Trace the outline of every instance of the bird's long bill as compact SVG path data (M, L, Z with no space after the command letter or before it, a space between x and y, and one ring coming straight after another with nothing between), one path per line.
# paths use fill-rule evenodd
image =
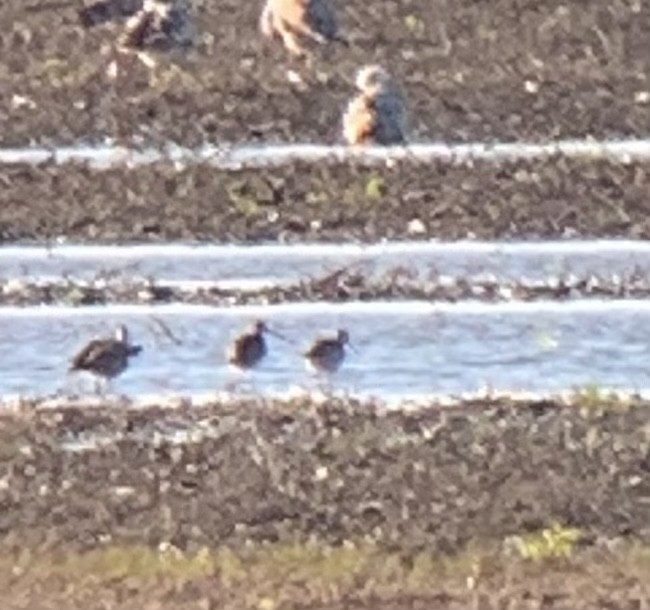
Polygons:
M266 331L268 334L273 336L288 343L293 344L294 342L290 339L281 333L276 330L272 329L267 326Z
M360 350L352 343L348 341L346 345L346 347L350 349L350 351L357 355L360 353Z

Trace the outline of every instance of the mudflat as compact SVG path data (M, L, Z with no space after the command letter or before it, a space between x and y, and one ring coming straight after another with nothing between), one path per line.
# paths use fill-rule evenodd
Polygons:
M235 404L139 409L117 407L2 410L0 414L0 585L5 609L314 608L318 609L591 608L643 608L650 605L648 487L650 411L643 400L620 401L594 392L570 402L482 400L415 411L383 412L379 405L348 400L240 401ZM194 144L248 141L339 142L341 113L353 89L353 73L363 64L381 62L398 79L407 95L413 138L445 141L546 140L575 137L648 137L650 130L650 5L639 0L584 2L521 0L413 0L340 3L341 28L350 45L316 49L311 60L295 60L257 35L260 3L231 0L198 3L200 40L186 56L163 57L151 73L135 61L114 81L106 74L118 25L82 30L74 2L6 0L0 4L0 23L7 24L0 45L0 146L104 141ZM77 165L0 167L0 242L41 242L62 238L86 243L177 240L239 242L426 238L649 237L649 164L554 158L542 161L454 164L399 162L390 167L294 163L283 167L227 172L206 166L176 167L170 164L100 171ZM316 298L340 293L336 279L304 289ZM398 299L391 283L370 289ZM281 298L308 298L301 291Z
M172 600L218 599L225 590L236 589L229 602L256 607L234 583L248 582L243 566L250 562L265 574L255 587L263 592L264 582L291 607L347 607L346 601L357 599L363 608L377 595L391 608L408 608L428 599L430 607L456 607L480 594L487 600L520 600L523 593L540 608L585 607L587 602L603 608L617 599L627 607L648 598L647 582L640 577L647 565L650 530L647 519L650 410L641 399L621 400L591 393L567 402L482 399L452 407L386 412L379 405L346 399L240 400L233 404L134 409L111 406L5 411L0 421L1 531L0 550L6 562L13 556L14 574L6 583L7 591L28 596L40 582L44 600L87 591L90 582L101 582L101 595L133 589L134 596L146 590L165 607ZM151 578L171 582L164 597L152 592ZM575 570L576 576L556 585L562 570ZM114 597L108 607L132 607ZM323 567L329 552L334 577ZM584 599L579 588L587 582L591 590ZM621 572L626 572L627 587L620 587ZM322 562L310 577L308 566ZM288 586L294 573L297 590Z
M0 43L2 60L0 70L0 145L24 145L34 141L59 143L110 137L129 140L138 134L149 140L172 139L180 143L262 140L337 141L340 130L340 115L353 90L354 71L366 63L381 63L396 76L407 95L414 138L449 140L544 139L592 135L597 138L648 134L650 127L650 57L646 49L650 33L650 6L640 0L604 0L597 2L567 3L560 0L493 0L489 5L475 0L389 0L372 4L359 0L338 3L341 32L350 44L317 48L309 61L290 59L281 46L261 39L258 30L261 2L220 1L198 3L198 37L195 51L176 57L161 56L159 65L151 74L135 61L114 81L105 74L120 25L108 25L85 31L79 24L76 2L5 0L0 8L0 22L8 25ZM294 70L301 82L289 83L286 70Z
M0 242L52 240L62 237L79 242L152 241L172 240L237 242L282 241L322 241L438 238L443 239L482 238L486 239L586 237L602 236L634 238L650 238L650 164L554 158L536 161L478 161L468 164L399 162L391 167L367 167L353 162L325 164L297 162L285 166L227 171L204 165L178 168L168 162L128 169L120 168L97 171L78 164L0 167Z

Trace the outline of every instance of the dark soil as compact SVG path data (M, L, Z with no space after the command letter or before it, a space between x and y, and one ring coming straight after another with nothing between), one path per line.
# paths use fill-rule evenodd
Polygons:
M456 408L384 413L370 405L331 400L318 408L304 398L291 403L245 402L230 406L138 410L76 408L4 414L0 422L0 552L15 556L14 575L6 586L19 601L75 598L77 589L109 598L110 603L84 607L129 608L133 598L167 609L205 598L217 607L220 594L238 607L257 607L266 580L283 591L286 607L455 608L483 598L482 608L503 607L508 599L519 605L525 600L536 608L641 607L647 602L647 553L623 560L613 549L650 542L648 515L650 453L648 404L585 397L571 405L543 401L514 404L503 401L476 401ZM241 572L243 564L221 555L213 578L203 579L196 568L176 583L154 578L157 588L142 583L144 573L152 576L144 559L130 560L118 551L101 561L81 558L62 573L63 559L55 560L51 578L41 564L51 553L94 552L98 549L160 548L161 542L188 553L228 546L235 555L266 548L268 566ZM554 524L579 532L564 560L535 565L504 559L509 536L536 536ZM320 545L372 545L380 554L374 568L355 569L355 558L335 570L344 583L320 585L329 578L324 564L309 571L315 553L300 547L310 540ZM80 453L62 449L61 441L108 437L109 443ZM159 432L193 429L192 441L174 445ZM15 567L35 562L35 575ZM467 549L503 549L492 556ZM50 607L83 607L78 601ZM429 553L435 564L420 564ZM340 563L330 559L330 571Z
M247 400L233 406L141 410L78 408L3 416L0 434L0 471L5 482L0 490L2 547L39 547L43 544L93 548L104 535L116 543L170 543L181 548L268 541L305 540L312 536L330 543L366 539L401 550L433 549L448 553L461 551L469 542L487 542L543 528L555 521L580 529L590 539L621 536L650 543L650 525L647 519L650 411L645 404L631 406L584 397L582 406L538 402L511 405L504 401L474 401L461 407L382 414L370 404L331 399L318 408L306 398L278 404ZM60 441L116 434L110 445L83 452L63 451ZM192 442L174 445L160 436L161 430L196 430ZM128 488L129 493L119 494L116 488Z
M516 238L587 236L650 238L650 164L551 159L537 162L475 163L470 166L402 162L391 168L370 168L348 163L323 166L303 163L273 168L224 171L205 166L177 170L168 163L129 170L113 169L99 172L77 165L0 167L0 242L54 239L62 236L78 241L158 241L162 240L277 241L377 240L384 238Z
M154 304L179 303L225 306L295 302L335 302L381 300L417 300L453 302L470 299L492 302L505 302L514 300L531 301L542 299L608 298L617 299L626 298L641 299L650 297L650 282L646 276L632 273L627 277L572 276L549 279L546 283L507 280L503 278L486 279L440 278L434 268L423 274L407 267L394 268L377 275L365 265L343 268L321 277L310 278L283 285L243 291L231 288L209 287L180 287L149 279L145 280L129 279L93 282L68 280L41 282L0 278L0 305L17 306L66 304L82 306L127 303Z
M152 76L135 63L114 83L104 74L111 55L101 51L113 45L120 26L106 25L85 31L77 19L78 4L43 0L5 0L0 8L0 22L6 25L0 46L0 143L5 145L111 136L119 138L142 134L155 139L172 138L180 142L262 139L332 141L338 138L341 111L353 90L352 79L359 66L377 61L393 71L408 95L414 136L452 140L647 135L650 129L650 107L638 93L649 91L650 59L646 43L650 37L650 6L641 0L568 3L558 0L493 0L489 3L472 0L387 0L376 4L357 0L338 3L342 32L351 44L318 49L312 62L290 60L283 49L260 39L257 28L262 3L225 0L198 3L201 39L195 52L172 61L163 56L161 65ZM301 73L306 85L289 85L286 75L288 67Z
M382 414L369 405L331 401L319 408L302 398L289 405L254 403L173 410L71 409L0 414L0 583L5 608L61 609L342 608L643 608L649 606L647 555L634 561L607 548L649 544L650 405L586 399L581 404L476 402L452 409ZM164 57L152 75L134 63L116 83L105 75L116 30L110 25L86 32L77 23L75 2L5 0L0 5L0 146L142 136L148 141L184 143L254 140L338 141L341 111L351 93L353 72L362 64L380 61L396 75L408 97L415 139L471 140L649 136L650 108L644 94L650 90L650 4L637 0L576 2L525 0L413 0L339 3L342 28L351 45L318 50L312 62L297 62L256 36L260 3L223 0L200 3L200 29L205 35L194 52L172 61ZM590 236L650 237L649 165L553 160L465 165L402 163L383 169L346 165L306 165L228 172L202 167L178 171L168 165L97 172L78 166L0 168L0 242L51 240L63 237L80 241L159 241L168 239L238 241L440 238L512 238ZM374 569L337 568L346 580L328 581L321 566L304 576L301 552L288 561L273 554L261 573L236 559L179 579L154 575L145 584L134 563L118 561L127 571L95 570L85 554L65 573L57 554L93 553L110 546L156 548L163 542L188 553L229 548L237 555L263 547L304 547L308 540L327 546L374 544L382 554ZM501 549L507 537L538 533L556 523L581 532L570 558L540 565L466 553L474 545ZM461 558L457 568L420 581L412 576L423 554ZM64 451L60 442L108 436L111 442L86 451ZM203 432L185 444L173 444L159 433L191 426ZM53 564L35 574L20 567L51 555ZM301 73L305 85L288 85L286 69Z

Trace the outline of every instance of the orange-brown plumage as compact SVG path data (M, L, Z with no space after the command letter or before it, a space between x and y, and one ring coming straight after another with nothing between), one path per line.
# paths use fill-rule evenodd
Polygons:
M387 72L379 66L371 65L359 70L356 80L356 84L359 92L349 103L343 115L343 137L348 144L355 145L368 144L391 145L405 143L406 115L403 99L398 89Z
M304 42L310 40L323 44L328 41L339 40L337 20L330 0L266 0L260 20L260 28L263 34L270 38L277 36L281 39L286 49L291 53L297 55L303 55L305 51Z

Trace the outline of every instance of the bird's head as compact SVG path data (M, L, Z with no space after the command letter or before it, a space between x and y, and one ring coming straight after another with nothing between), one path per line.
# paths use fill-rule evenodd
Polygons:
M382 67L378 65L368 65L361 68L357 73L355 82L358 89L362 92L368 94L379 91L389 86L392 81L391 77L387 71Z

